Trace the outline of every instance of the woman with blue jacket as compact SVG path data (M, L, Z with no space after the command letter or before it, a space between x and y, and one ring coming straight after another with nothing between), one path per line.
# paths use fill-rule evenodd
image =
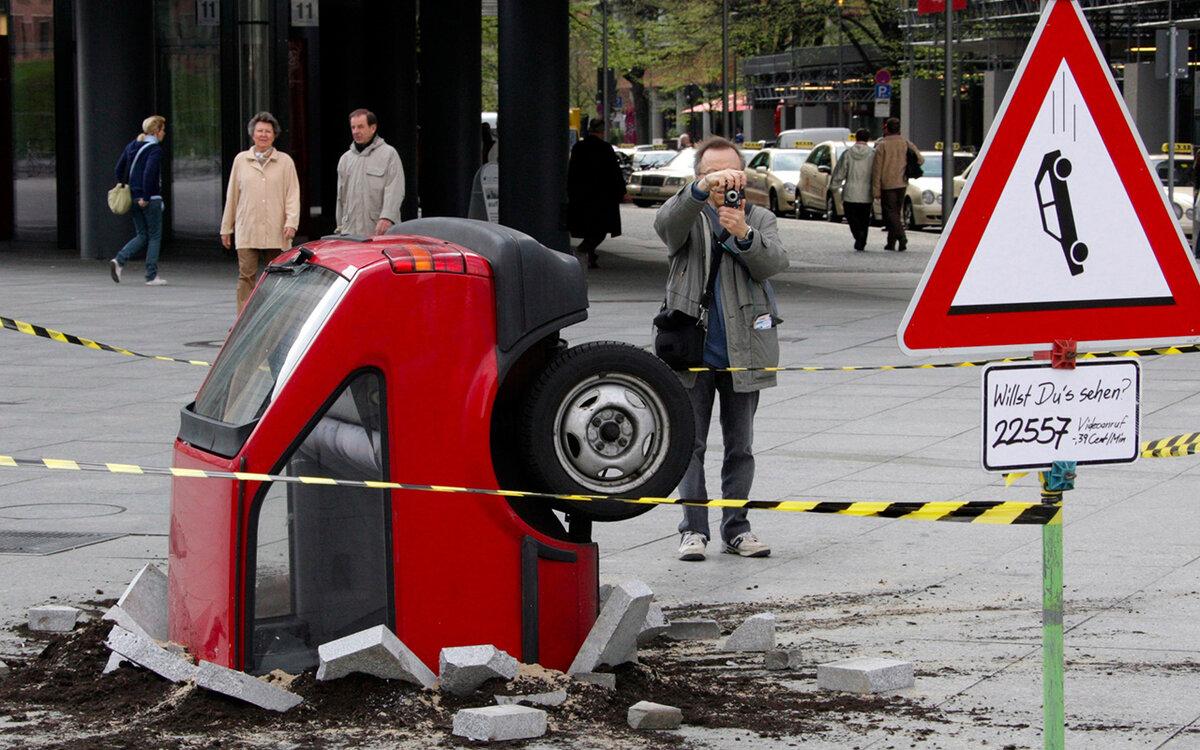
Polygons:
M119 283L124 265L133 257L145 251L146 255L145 284L154 286L166 285L167 281L157 274L157 265L162 236L163 201L161 191L162 142L165 137L165 117L154 115L145 119L142 124L143 133L126 146L115 168L116 181L128 184L133 202L130 212L133 219L136 234L109 263L112 281Z

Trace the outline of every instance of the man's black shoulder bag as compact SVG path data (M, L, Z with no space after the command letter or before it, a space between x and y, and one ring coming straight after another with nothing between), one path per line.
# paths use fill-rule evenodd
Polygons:
M724 250L722 242L730 233L724 228L720 237L714 236L710 265L708 269L706 288L700 303L700 319L678 310L666 308L666 301L653 321L656 331L654 343L655 354L674 370L682 370L702 365L706 331L703 319L713 300L718 267Z

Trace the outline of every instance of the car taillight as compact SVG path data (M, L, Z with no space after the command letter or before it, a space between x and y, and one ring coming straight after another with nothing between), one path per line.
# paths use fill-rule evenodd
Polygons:
M452 246L447 245L437 246L430 246L418 244L399 244L385 248L382 252L388 259L394 273L432 272L467 273L467 261L462 252Z

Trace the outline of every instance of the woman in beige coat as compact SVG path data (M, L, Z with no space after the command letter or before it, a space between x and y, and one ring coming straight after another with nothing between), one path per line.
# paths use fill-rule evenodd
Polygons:
M238 259L237 308L240 314L253 290L260 266L268 264L289 247L298 227L300 204L300 189L295 165L290 156L275 149L273 145L279 130L278 121L268 112L259 112L248 122L248 130L253 142L251 148L235 157L230 177L220 233L224 248L236 247Z

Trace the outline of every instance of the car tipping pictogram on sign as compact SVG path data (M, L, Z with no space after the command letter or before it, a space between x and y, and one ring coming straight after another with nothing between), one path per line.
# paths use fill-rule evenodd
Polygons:
M1060 243L1071 275L1081 274L1088 254L1087 245L1079 241L1067 181L1071 173L1071 163L1058 149L1045 155L1035 181L1035 189L1037 193L1043 231ZM1049 208L1055 209L1053 214L1055 229L1051 229L1049 220ZM1042 188L1048 188L1049 200Z

